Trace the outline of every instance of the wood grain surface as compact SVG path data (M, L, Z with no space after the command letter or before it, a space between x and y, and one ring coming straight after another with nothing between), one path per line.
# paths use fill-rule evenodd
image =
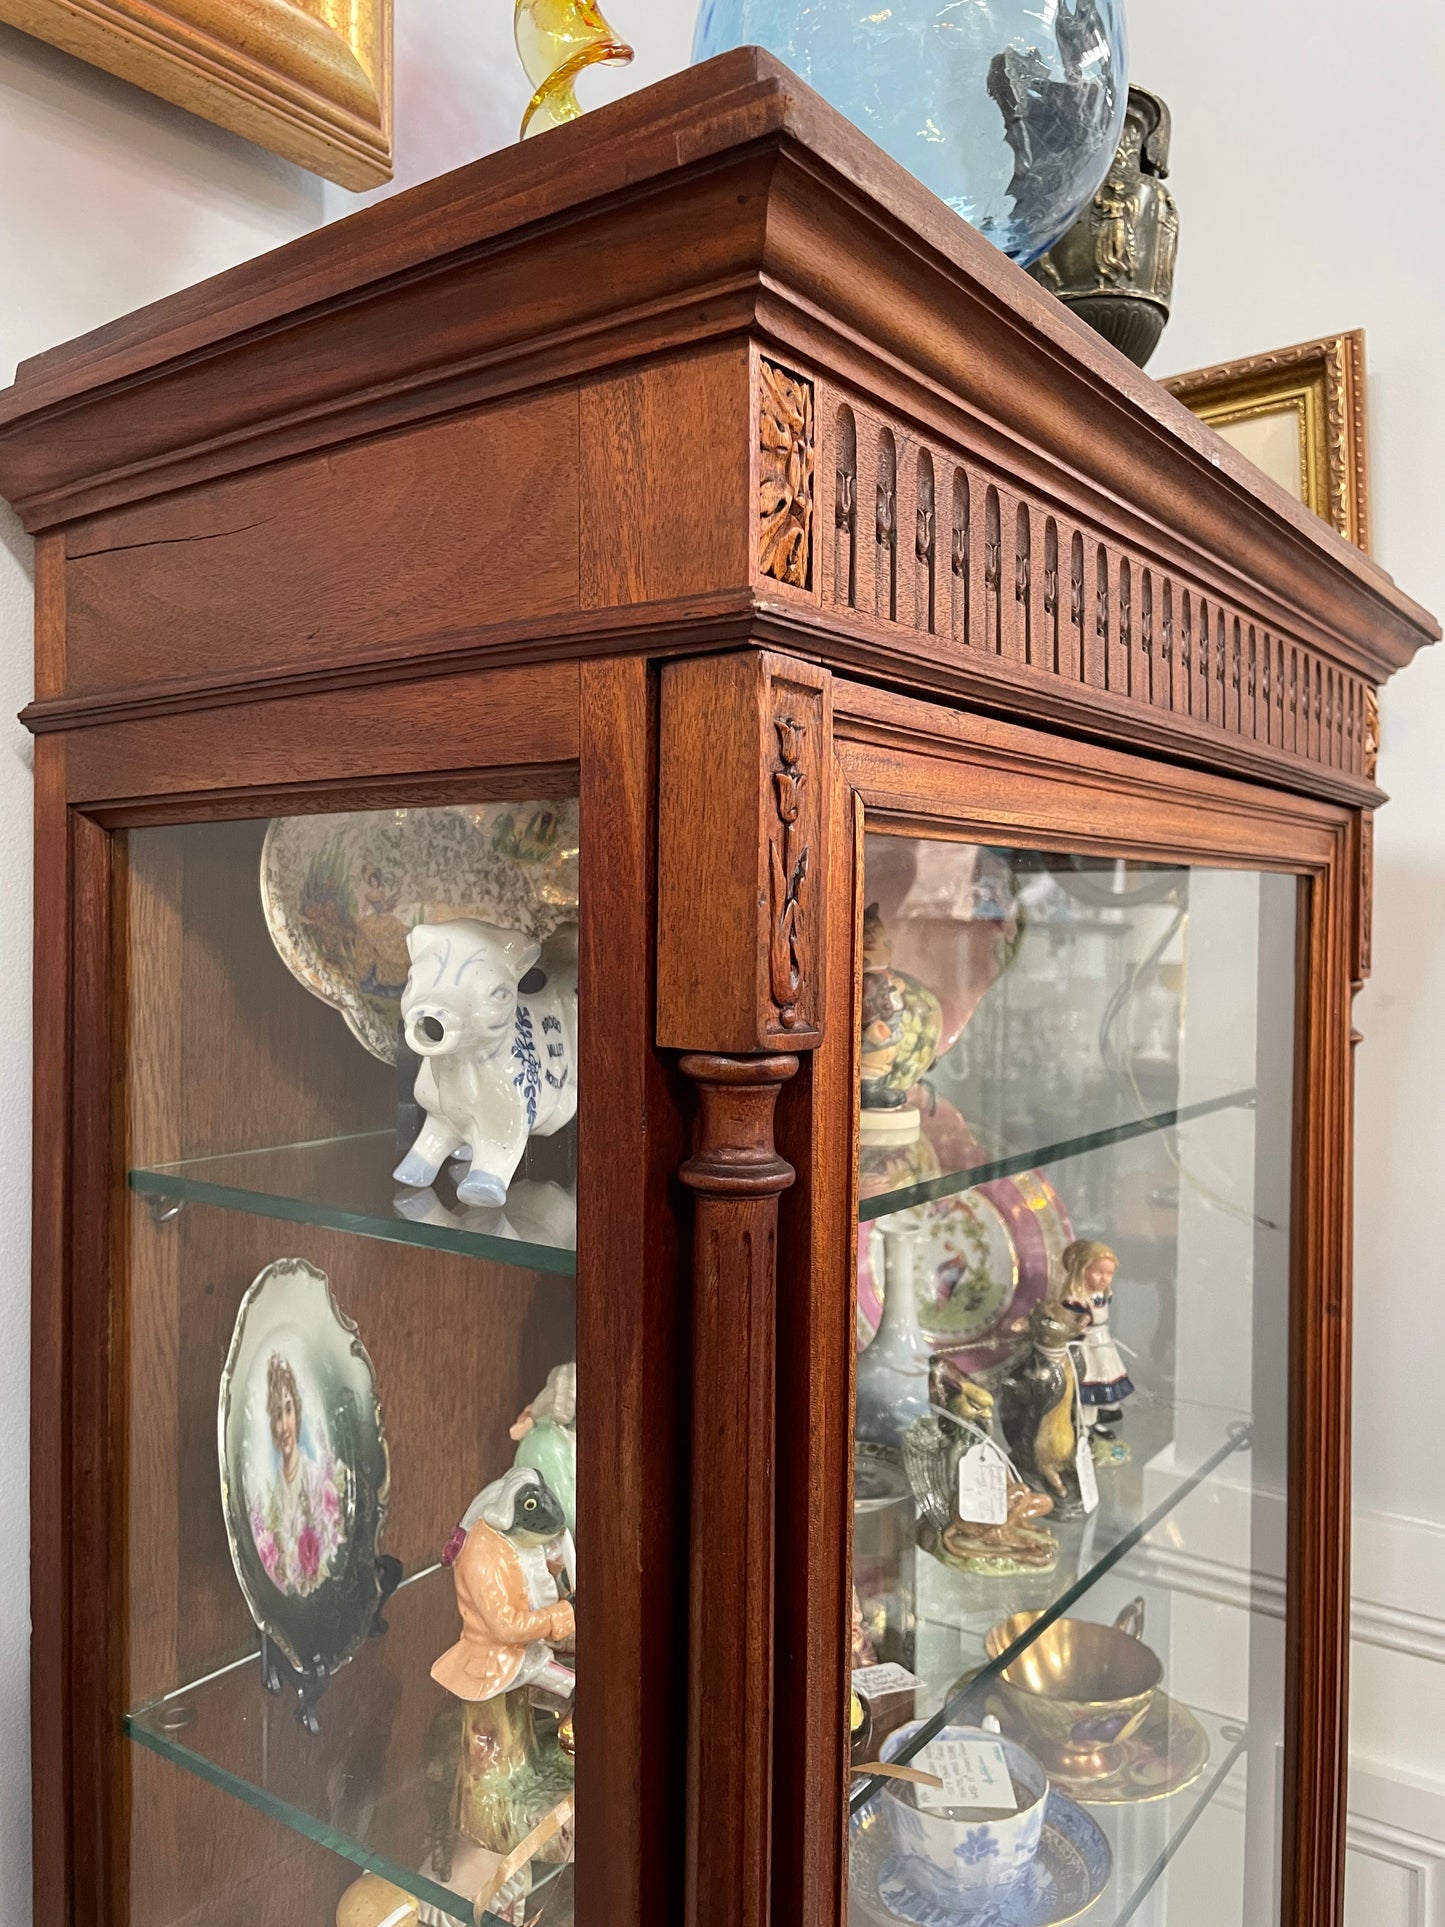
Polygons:
M269 1257L302 1252L331 1273L382 1374L397 1463L390 1543L412 1566L508 1453L507 1423L574 1342L583 1382L577 1916L582 1927L831 1927L843 1914L856 1187L855 1084L862 826L1139 858L1253 866L1303 878L1292 1360L1285 1918L1337 1927L1342 1888L1348 1493L1349 989L1367 973L1378 685L1440 631L1379 568L1282 494L767 57L746 48L360 214L26 364L0 402L0 485L36 533L36 1044L32 1421L33 1739L37 1927L270 1927L326 1917L350 1875L343 1863L122 1740L127 1699L241 1652L251 1636L218 1521L213 1423L217 1374L241 1292ZM196 1206L157 1226L124 1191L127 1164L385 1125L395 1092L270 951L255 880L267 815L555 793L581 795L579 1276L569 1280ZM355 1717L414 1750L421 1714L376 1671Z

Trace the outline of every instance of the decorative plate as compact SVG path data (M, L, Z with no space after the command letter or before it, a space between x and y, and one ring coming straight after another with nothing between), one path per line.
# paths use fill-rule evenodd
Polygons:
M389 1498L389 1457L373 1367L353 1322L339 1309L325 1274L300 1259L282 1259L266 1267L249 1287L239 1310L220 1387L218 1433L222 1505L236 1575L256 1625L299 1672L334 1672L368 1635L381 1597L376 1553Z
M576 915L578 900L578 807L575 800L494 803L275 818L269 826L260 862L263 909L276 950L302 985L339 1010L354 1035L376 1058L396 1062L400 999L408 973L407 935L416 924L468 917L526 932L541 942Z
M875 1801L854 1826L850 1857L850 1896L863 1902L877 1922L909 1922L911 1927L1059 1927L1085 1913L1106 1890L1112 1871L1112 1853L1104 1833L1089 1815L1062 1793L1049 1792L1038 1854L1026 1873L1006 1893L981 1895L976 1906L940 1903L914 1875L918 1862L896 1852L881 1800Z
M1023 1343L1030 1313L1045 1296L1052 1280L1062 1277L1061 1254L1074 1235L1070 1218L1059 1196L1042 1171L1028 1170L978 1186L978 1194L986 1197L1005 1221L1017 1256L1018 1276L1017 1287L991 1327L969 1340L962 1349L951 1343L945 1349L963 1371L977 1375L1007 1362Z
M916 1207L913 1214L923 1233L915 1259L915 1286L919 1324L926 1338L937 1348L949 1350L986 1337L1000 1326L1016 1293L1019 1280L1018 1255L1007 1223L995 1203L980 1190L969 1190ZM881 1315L883 1296L883 1239L876 1220L860 1226L858 1290L859 1317L868 1323L870 1340Z

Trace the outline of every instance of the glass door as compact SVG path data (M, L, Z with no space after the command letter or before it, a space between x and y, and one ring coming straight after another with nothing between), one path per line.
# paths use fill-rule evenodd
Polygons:
M947 1927L1043 1927L1085 1914L1102 1927L1258 1927L1278 1914L1285 1635L1286 1455L1298 880L1290 874L1141 862L877 831L866 836L860 1038L849 1922Z
M574 797L542 797L134 829L123 838L125 1216L122 1222L126 1503L121 1521L129 1854L123 1876L128 1927L231 1922L571 1922L576 1618L576 1216L578 812Z

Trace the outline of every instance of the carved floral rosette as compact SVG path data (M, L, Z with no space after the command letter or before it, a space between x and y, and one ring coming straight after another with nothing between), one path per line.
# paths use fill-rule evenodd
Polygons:
M759 422L758 539L759 567L763 574L801 589L810 585L815 453L813 389L810 382L790 374L766 360L759 361Z

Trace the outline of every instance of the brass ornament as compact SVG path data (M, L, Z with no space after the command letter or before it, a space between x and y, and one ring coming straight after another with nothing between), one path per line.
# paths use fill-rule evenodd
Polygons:
M757 499L759 566L763 574L802 589L810 586L815 454L813 389L811 382L790 374L765 359L759 362L759 474Z
M1176 204L1163 182L1168 170L1170 119L1166 103L1147 90L1131 85L1121 141L1106 179L1074 226L1028 271L1063 303L1140 367L1147 363L1169 318L1179 227Z
M1379 700L1377 691L1371 687L1366 687L1365 695L1364 776L1371 782L1376 781L1381 735Z

